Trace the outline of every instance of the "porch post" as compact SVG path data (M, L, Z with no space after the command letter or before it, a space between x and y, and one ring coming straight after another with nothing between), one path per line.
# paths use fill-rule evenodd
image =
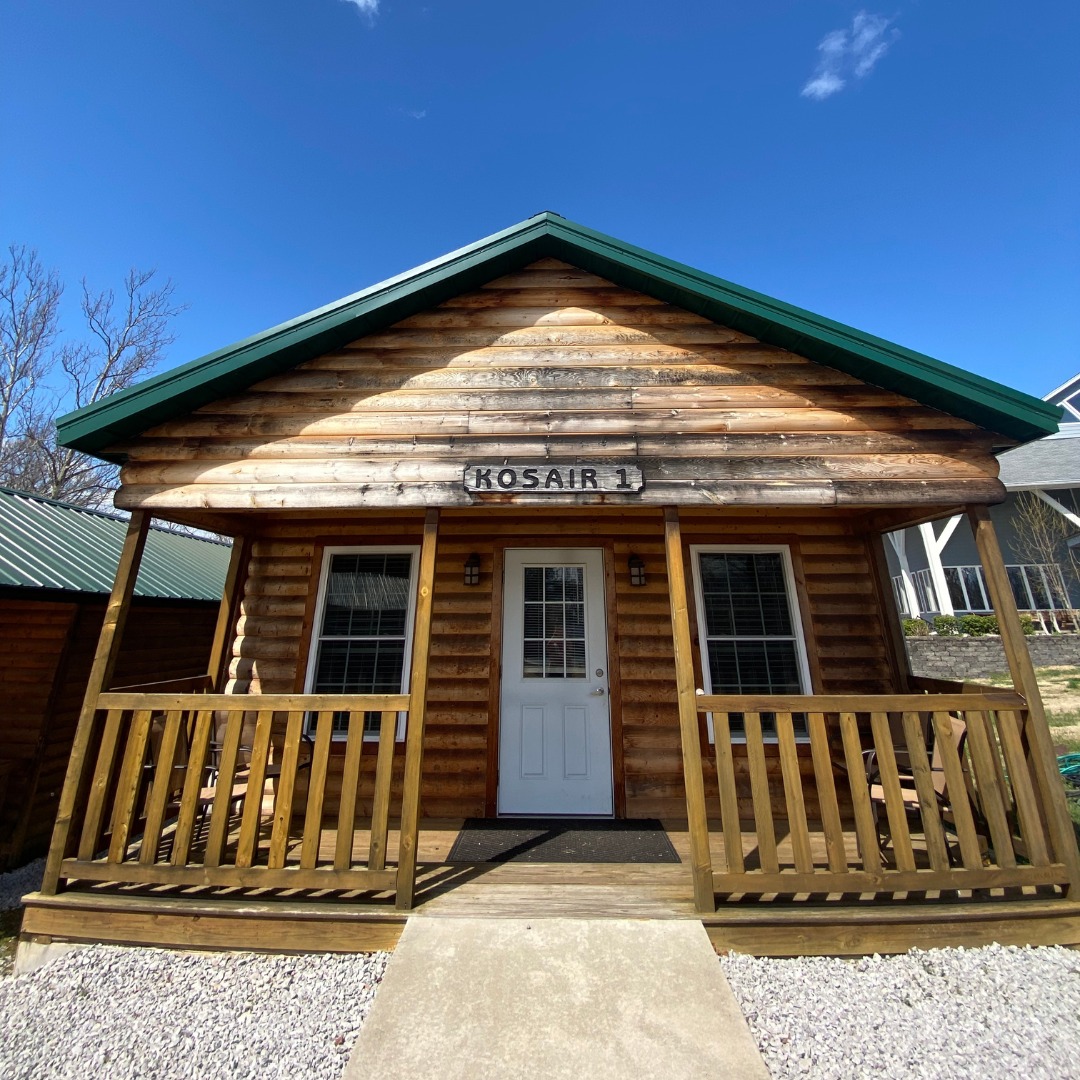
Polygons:
M403 909L412 908L414 901L417 855L418 825L432 614L432 607L439 511L432 507L426 513L421 554L411 668L404 780L401 813L399 851L396 889L396 907Z
M1047 823L1056 856L1066 867L1069 877L1071 895L1080 892L1080 854L1059 776L1056 758L1033 666L1023 633L994 525L985 505L967 507L968 513L1014 685L1025 698L1029 715L1030 751L1046 811Z
M232 639L232 627L238 589L241 584L250 549L250 538L243 536L234 537L208 664L207 673L211 683L211 692L222 691L222 672L226 651Z
M716 908L704 790L698 716L695 690L690 627L687 600L687 588L678 507L666 507L665 512L665 539L669 592L673 631L677 691L695 904L699 912L714 912Z
M116 664L151 518L145 511L135 511L131 515L111 594L106 610L77 726L58 809L41 889L42 893L53 894L57 891L62 861L64 857L76 801L85 770L87 753L91 738L98 697L110 684Z

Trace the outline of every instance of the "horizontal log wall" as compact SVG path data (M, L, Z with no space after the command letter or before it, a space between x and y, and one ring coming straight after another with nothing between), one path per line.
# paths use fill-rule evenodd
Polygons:
M505 510L490 512L447 511L442 516L437 557L422 812L429 817L481 816L490 808L494 788L492 739L498 698L496 618L493 609L493 571L506 547L603 546L615 571L615 626L608 629L618 651L610 666L622 685L617 706L624 766L618 777L628 816L685 816L662 516L656 511L537 512ZM892 691L881 614L869 573L866 541L858 532L858 518L833 511L771 512L684 512L683 532L687 543L790 543L807 615L816 691L836 693L874 693ZM267 525L253 544L230 663L230 692L287 693L304 690L310 625L324 546L418 544L423 523L419 515L399 512L363 519L296 519ZM343 747L338 745L327 783L326 813L333 814L340 785ZM369 812L374 780L374 754L363 759L359 803L362 813ZM627 563L631 552L645 560L647 586L631 587ZM463 585L463 562L474 551L481 556L480 585ZM710 812L720 812L714 770L705 770ZM775 772L778 812L782 812L779 761L770 750L769 769ZM393 813L397 812L402 777L395 775ZM808 756L804 764L808 779L813 775ZM817 808L810 793L807 812ZM751 811L747 785L744 809Z
M105 610L105 598L93 597L76 602L0 599L0 651L6 662L0 665L0 700L5 704L0 724L0 761L12 762L4 799L0 799L0 836L7 842L0 855L14 864L41 853L48 843L82 701ZM216 604L199 602L160 604L140 599L132 606L113 685L135 684L205 672L216 616Z
M129 455L117 504L129 508L211 509L466 506L482 501L549 506L587 501L624 504L885 505L993 502L1003 498L991 436L970 424L702 318L551 259L441 305L156 428L119 450ZM629 464L642 468L646 488L634 494L497 492L477 496L464 491L462 477L466 464L501 462L524 467L548 461Z

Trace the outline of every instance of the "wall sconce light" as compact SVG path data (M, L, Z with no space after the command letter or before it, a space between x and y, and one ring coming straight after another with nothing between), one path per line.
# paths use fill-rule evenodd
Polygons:
M480 558L478 554L472 553L467 558L464 565L464 585L469 586L475 586L479 584L480 578Z
M646 576L644 563L640 556L631 553L628 563L630 576L630 582L632 586L642 586L646 585Z

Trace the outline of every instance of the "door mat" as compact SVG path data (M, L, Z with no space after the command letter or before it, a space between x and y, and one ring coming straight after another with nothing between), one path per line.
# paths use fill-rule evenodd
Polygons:
M540 863L680 863L680 859L659 820L506 818L488 819L471 818L466 820L451 849L447 861L451 863L498 863L514 861Z

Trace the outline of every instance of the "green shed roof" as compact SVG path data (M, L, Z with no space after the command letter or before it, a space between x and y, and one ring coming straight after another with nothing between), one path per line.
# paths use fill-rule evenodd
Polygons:
M118 516L0 487L0 586L110 594L127 529L127 522ZM177 534L154 526L148 535L135 589L136 596L219 601L222 595L231 549L225 543Z
M256 383L544 257L556 257L626 287L654 296L755 337L1022 442L1056 432L1060 408L987 379L578 225L547 211L460 250L172 370L59 419L58 433L61 444L118 461L108 448L156 425Z

